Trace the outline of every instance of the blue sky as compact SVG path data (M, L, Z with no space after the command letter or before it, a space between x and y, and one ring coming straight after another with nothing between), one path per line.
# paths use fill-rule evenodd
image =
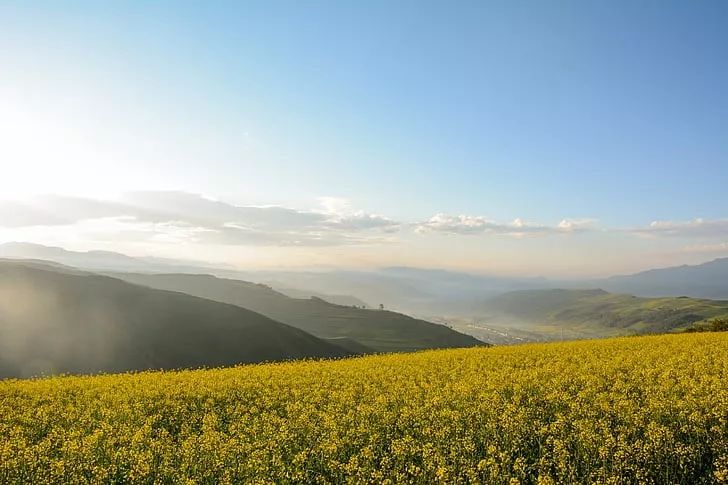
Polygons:
M213 197L235 205L277 205L315 211L321 197L345 198L353 208L414 225L440 214L483 218L505 224L518 218L536 225L555 225L564 220L593 220L600 228L618 232L647 226L654 221L721 221L728 216L728 5L724 2L582 2L159 2L0 2L0 100L7 108L0 124L7 137L0 158L13 175L0 182L0 188L9 198L54 193L98 199L123 192L173 190ZM624 247L637 261L647 248L618 234L598 238L605 247ZM693 244L720 248L728 238L718 231L705 238L676 241L668 252ZM541 238L525 251L543 255L553 243ZM579 244L586 255L600 244L587 239ZM651 242L652 253L663 251L663 242ZM490 245L468 238L473 250ZM501 243L502 251L512 251L514 242Z

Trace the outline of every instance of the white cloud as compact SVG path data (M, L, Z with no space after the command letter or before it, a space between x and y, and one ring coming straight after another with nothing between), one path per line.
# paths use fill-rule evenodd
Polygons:
M22 202L14 201L0 202L0 227L13 228L53 226L70 226L95 221L98 228L93 235L98 238L105 234L110 238L137 237L144 240L173 241L184 239L194 242L249 245L312 246L363 244L382 241L375 232L390 232L398 227L398 223L382 216L352 209L348 201L327 199L322 210L300 210L277 206L239 206L184 192L135 192L126 194L114 201L62 196L37 197Z
M579 219L562 219L556 227L562 232L581 232L596 229L597 220L593 219L585 218L581 218Z
M719 238L728 237L728 219L721 219L709 220L697 218L690 221L677 222L673 221L655 221L649 224L649 226L630 230L633 233L641 236L662 237L712 238Z
M327 216L324 226L344 230L355 230L382 229L388 232L395 230L399 227L399 223L382 215L369 213L359 210L353 209L351 203L348 199L336 197L320 197L318 200L323 209L323 213Z
M507 222L496 221L483 216L439 213L422 222L408 223L394 220L386 216L355 209L348 199L333 197L318 198L319 207L315 209L300 209L278 206L235 205L197 194L175 191L146 191L128 193L113 199L100 199L55 195L40 196L21 200L0 200L0 226L7 239L13 231L34 228L33 234L49 233L52 226L63 230L57 234L77 233L94 240L156 241L258 246L338 246L376 244L394 241L392 234L401 230L413 230L419 234L485 235L517 238L572 234L598 230L608 232L629 233L644 237L684 238L705 239L706 252L723 250L709 244L716 239L728 240L728 219L696 219L688 221L655 221L645 227L600 229L593 219L564 219L554 224L533 223L520 218Z
M682 248L683 253L710 254L719 254L728 253L728 242L721 242L723 243L707 244L689 245Z
M437 232L449 234L471 235L482 234L487 234L517 237L583 232L594 228L595 221L590 219L564 219L555 226L532 224L518 218L509 223L500 223L488 219L482 216L440 214L435 215L426 221L415 225L415 230L420 233Z
M496 224L480 216L472 216L462 215L454 216L440 213L433 216L428 220L417 225L415 230L420 233L433 232L442 232L454 234L478 234L484 232Z
M328 196L326 197L319 197L318 200L320 205L326 213L333 214L344 214L348 213L352 211L351 203L348 199L339 197L332 197Z

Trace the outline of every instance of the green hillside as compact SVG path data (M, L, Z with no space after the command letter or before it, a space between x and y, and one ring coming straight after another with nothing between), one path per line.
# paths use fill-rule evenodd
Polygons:
M352 354L340 347L246 309L178 293L151 289L108 277L35 263L0 261L0 377L34 375L44 373L72 373L115 372L131 370L188 368L312 357L338 357Z
M526 324L540 331L559 331L563 329L582 332L596 336L667 332L687 328L697 323L720 317L728 316L728 301L709 300L684 297L642 298L630 295L609 293L599 289L591 290L545 289L510 292L488 300L484 306L484 311L494 321L508 321Z
M324 340L344 349L356 355L364 355L374 353L374 350L371 348L366 346L355 340L347 337L337 337L333 338L324 338Z
M161 289L183 292L200 297L236 305L253 310L274 319L299 328L322 338L348 338L376 351L410 351L426 349L485 345L475 338L455 331L445 326L413 318L396 312L361 309L331 304L319 298L301 299L290 298L266 286L237 280L224 279L206 275L165 274L161 275L139 274L115 274L120 278L135 283Z

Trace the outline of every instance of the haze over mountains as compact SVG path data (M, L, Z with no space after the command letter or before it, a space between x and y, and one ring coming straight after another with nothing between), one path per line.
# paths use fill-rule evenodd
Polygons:
M482 299L508 291L532 288L547 287L549 282L542 278L519 278L472 274L445 270L402 267L390 267L367 271L347 271L341 270L320 272L308 271L246 272L247 279L255 281L264 281L276 287L285 282L298 288L316 291L323 293L341 292L354 295L375 305L380 303L389 308L422 316L445 314L466 314L477 308L478 304Z
M69 266L91 270L163 272L164 271L199 271L206 268L212 268L223 269L219 267L207 266L202 263L193 263L162 258L146 257L133 257L116 252L95 250L91 251L72 251L62 248L22 242L9 242L0 245L0 258L13 259L33 259L56 262Z
M467 347L481 344L474 338L454 331L447 327L386 310L370 310L332 304L319 298L299 299L291 298L264 285L206 275L172 274L145 274L115 273L114 276L133 283L161 289L181 292L250 309L323 338L345 338L353 340L378 352L405 351L450 347Z
M728 299L728 258L721 258L697 265L684 265L650 270L630 275L614 276L605 280L597 281L598 286L607 290L634 294L640 296L687 296L700 298L723 299Z
M232 365L242 363L310 357L343 357L353 353L334 344L241 307L211 301L180 293L152 289L135 285L113 278L62 267L5 260L0 262L0 377L23 377L40 374L114 372L133 370Z
M333 303L376 305L383 304L387 308L419 315L435 315L439 314L470 315L478 310L485 299L511 291L545 288L603 289L612 292L648 297L661 296L689 296L699 298L728 299L728 258L718 259L698 265L656 269L629 275L621 275L603 279L554 281L543 278L515 278L473 274L451 271L401 267L394 267L368 271L246 271L182 261L153 258L133 258L122 254L102 251L78 252L27 243L8 243L0 245L0 257L49 260L94 271L106 271L156 273L200 273L267 284L283 292L298 297L317 296Z
M600 280L552 281L542 278L509 278L438 270L398 267L367 271L249 271L155 258L137 258L106 251L81 252L24 243L0 244L0 269L0 376L20 376L64 372L76 373L222 365L299 358L339 357L376 352L393 352L514 342L677 331L728 314L728 302L705 298L728 298L728 260L720 259L700 265L661 269Z
M485 345L481 341L443 326L393 312L332 304L316 297L302 299L292 298L263 285L205 275L183 274L116 273L104 275L36 258L51 256L67 262L131 266L139 264L134 258L105 252L75 253L53 248L44 253L42 247L31 246L29 252L21 254L35 259L0 259L0 377L23 377L41 374L113 372L133 370L185 368L304 358L341 357L368 353ZM11 245L12 254L18 257L18 245Z

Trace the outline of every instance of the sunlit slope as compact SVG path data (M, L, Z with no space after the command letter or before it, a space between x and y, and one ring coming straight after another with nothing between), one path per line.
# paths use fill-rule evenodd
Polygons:
M237 280L219 278L207 275L171 274L116 274L120 278L135 283L166 290L178 291L213 300L237 305L255 311L323 338L350 338L373 350L383 352L455 347L467 347L485 344L474 338L455 331L445 326L417 319L395 312L375 310L367 310L331 304L319 298L301 299L291 298L266 286Z
M687 328L698 322L706 321L712 318L728 316L728 301L710 300L683 297L641 298L623 294L614 294L599 290L544 289L510 292L487 301L484 306L484 311L494 321L511 320L539 325L538 330L547 331L550 325L554 332L562 328L571 329L580 329L587 333L598 335L666 332Z
M135 285L116 279L38 263L0 261L0 377L33 375L43 373L75 373L212 366L307 357L334 357L348 355L348 351L304 332L242 308L178 293L162 291Z
M589 483L721 483L728 478L728 334L692 334L625 338L595 341L436 351L367 357L348 360L261 365L219 370L0 382L0 483L128 482L133 483L251 483L380 483L388 479L396 483L517 483Z

